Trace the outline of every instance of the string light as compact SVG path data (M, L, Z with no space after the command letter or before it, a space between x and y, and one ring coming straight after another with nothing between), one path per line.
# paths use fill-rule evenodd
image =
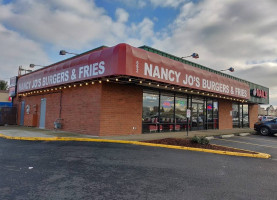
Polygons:
M91 84L93 85L94 83L92 80Z
M99 79L99 83L102 83L101 79L100 81Z
M118 78L116 78L116 81L118 81Z
M109 79L107 79L107 82L109 82Z
M142 81L140 81L140 84L142 84Z

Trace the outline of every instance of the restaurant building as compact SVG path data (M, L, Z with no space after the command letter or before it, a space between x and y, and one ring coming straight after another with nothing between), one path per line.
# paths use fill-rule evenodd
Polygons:
M137 48L126 44L119 44L113 47L101 47L48 66L18 77L17 86L17 95L13 100L18 109L18 124L24 126L30 126L48 129L60 128L60 130L100 136L137 134L166 132L209 129L227 129L248 127L252 128L258 117L258 104L269 104L269 89L265 87L223 73L147 46Z

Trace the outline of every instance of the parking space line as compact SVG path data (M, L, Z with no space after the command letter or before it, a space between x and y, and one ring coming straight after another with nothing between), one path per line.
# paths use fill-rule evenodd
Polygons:
M277 146L271 146L265 145L261 145L253 143L244 142L238 141L227 139L219 139L215 138L215 140L220 140L232 142L246 144L252 145L265 147L270 148L276 148L277 150Z
M263 141L277 143L277 140L273 139L275 140L271 140L256 138L254 138L250 136L248 137L240 137L238 138L245 139L256 140L260 141L258 140Z

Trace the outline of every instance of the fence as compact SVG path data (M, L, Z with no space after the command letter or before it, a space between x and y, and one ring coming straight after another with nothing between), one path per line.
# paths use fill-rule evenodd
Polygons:
M4 124L11 125L16 125L17 111L16 107L0 107L0 125L6 125Z

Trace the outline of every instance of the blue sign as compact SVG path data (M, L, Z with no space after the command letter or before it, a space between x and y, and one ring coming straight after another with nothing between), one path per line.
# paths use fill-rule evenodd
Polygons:
M12 102L0 102L0 107L12 107Z

